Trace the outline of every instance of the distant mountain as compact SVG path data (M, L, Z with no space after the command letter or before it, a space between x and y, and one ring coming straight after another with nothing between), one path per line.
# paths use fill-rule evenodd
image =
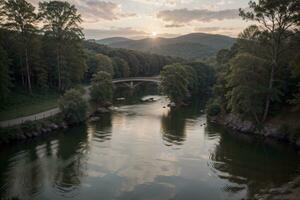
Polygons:
M95 41L99 44L108 45L109 45L122 42L128 42L133 40L127 38L121 37L113 37L111 38L107 38Z
M191 34L185 35L174 38L147 38L139 40L133 40L126 38L110 38L96 41L97 43L104 44L116 48L122 48L135 50L164 55L169 56L173 56L180 57L188 59L192 59L203 58L213 56L221 49L226 48L230 48L234 43L236 39L226 36L220 35L216 35L201 33L193 33Z

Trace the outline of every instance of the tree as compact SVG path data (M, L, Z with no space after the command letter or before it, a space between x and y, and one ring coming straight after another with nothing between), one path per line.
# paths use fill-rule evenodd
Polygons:
M130 71L128 63L123 59L118 57L113 57L112 59L113 63L114 73L114 77L119 78L125 77L123 78L125 78L129 76Z
M172 101L176 103L179 103L189 96L188 86L189 84L186 72L183 65L179 64L171 64L173 65L169 65L165 66L161 72L161 81L160 88L163 93L168 96L168 98Z
M2 101L8 96L10 89L11 83L9 71L9 60L7 54L4 49L0 45L0 102L4 102Z
M9 0L5 3L4 10L5 8L6 20L7 21L4 26L5 27L10 30L20 32L21 41L22 47L20 47L24 50L23 54L25 61L25 65L27 81L27 86L30 94L32 93L31 78L31 70L29 60L29 45L33 34L36 33L37 15L34 13L35 9L33 5L24 0Z
M289 57L290 63L291 73L293 78L296 79L297 85L296 91L294 92L293 97L289 102L290 103L297 106L299 110L300 100L300 52L298 51L300 43L300 34L299 30L293 39L292 37L292 45L291 43L292 49L290 53L290 59Z
M264 111L264 99L266 98L268 89L268 69L270 66L268 62L260 58L254 56L250 54L245 53L243 54L239 54L230 61L230 73L226 78L228 91L226 96L228 100L228 108L231 112L239 114L243 117L247 117L252 119L259 123Z
M77 10L74 5L70 5L68 2L54 1L48 2L41 2L39 5L40 15L44 22L43 30L45 31L45 36L53 39L56 46L56 62L57 70L58 78L57 76L58 84L58 88L60 91L64 89L63 84L63 74L68 72L63 68L67 66L66 65L64 55L67 50L65 48L69 41L75 42L80 41L83 37L82 28L78 25L82 22L81 15L77 13Z
M66 91L62 98L59 101L59 107L63 114L65 119L68 123L78 123L83 121L86 119L87 109L88 108L87 101L83 98L81 93L78 91L74 89L73 89Z
M4 22L5 18L5 0L0 0L0 26L2 26Z
M109 73L112 77L114 73L113 68L112 60L107 56L99 53L95 55L96 68L95 73L99 72L100 71L104 71L108 73Z
M111 101L112 100L113 90L112 78L110 74L106 72L102 71L100 71L92 78L91 97L92 101L93 101L97 103L103 103L107 101Z
M274 82L276 70L278 69L281 55L286 49L286 42L289 37L291 32L299 23L299 18L300 14L299 10L300 6L300 0L288 0L284 1L280 0L259 0L258 2L252 1L249 2L250 10L244 10L240 9L240 15L246 20L256 21L259 25L260 30L264 37L265 45L268 45L270 50L269 53L269 59L272 64L269 73L268 94L265 101L265 106L264 110L263 121L268 117L270 105L274 91Z

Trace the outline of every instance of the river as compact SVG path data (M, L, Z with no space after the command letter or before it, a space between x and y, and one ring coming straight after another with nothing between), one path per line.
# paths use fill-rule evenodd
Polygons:
M241 135L239 136L214 125L207 124L205 115L203 111L203 103L197 101L190 107L171 112L168 108L164 108L168 101L163 97L158 95L151 96L158 100L154 102L142 103L136 100L145 95L145 91L128 93L125 89L120 89L116 97L124 96L126 92L129 101L116 103L116 112L103 116L99 122L89 122L84 125L67 130L50 137L43 138L23 144L18 144L0 149L0 195L3 199L15 197L22 199L53 199L57 200L74 199L163 199L199 200L236 199L251 198L267 189L275 187L280 187L299 175L300 169L300 158L296 150L290 147L272 142L263 143L256 139ZM156 94L151 90L148 94Z

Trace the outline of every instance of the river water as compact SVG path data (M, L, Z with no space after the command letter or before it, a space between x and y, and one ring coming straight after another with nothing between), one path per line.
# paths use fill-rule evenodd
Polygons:
M167 103L166 98L156 95L152 96L158 101L147 103L135 101L145 94L131 92L127 97L132 97L126 102L117 104L117 109L114 113L103 116L99 122L88 123L68 130L49 138L43 138L30 142L0 149L0 196L4 199L16 197L20 199L110 199L126 199L130 200L139 199L171 199L194 200L235 199L251 198L256 194L261 193L265 190L276 187L280 187L299 175L300 169L300 160L298 152L292 148L271 142L267 143L262 143L255 139L244 136L238 136L231 132L207 123L201 102L196 102L190 107L171 112L168 108L163 108ZM117 95L125 92L122 88Z

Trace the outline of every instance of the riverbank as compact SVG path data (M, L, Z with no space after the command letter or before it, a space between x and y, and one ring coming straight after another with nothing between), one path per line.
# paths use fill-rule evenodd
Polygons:
M1 128L0 131L0 145L3 144L9 144L15 142L23 141L28 140L46 135L52 134L56 131L63 129L67 129L70 125L69 125L64 121L62 116L58 114L58 115L45 119L37 121L31 122L27 122L23 124L20 125L7 128Z
M11 127L5 128L0 128L0 144L8 144L22 141L29 140L51 134L55 134L58 130L64 130L75 126L78 124L71 124L66 122L61 114L57 114L48 118L36 121L28 121L23 124ZM103 107L99 107L96 109L92 110L88 113L85 121L97 121L101 119L101 115L112 112L114 110L109 107L112 104L106 104L108 105Z
M208 117L208 120L211 122L222 125L229 128L242 134L247 134L251 135L252 134L256 136L259 136L263 138L270 138L279 141L283 142L288 143L297 147L300 148L300 134L298 129L296 128L292 128L288 125L284 123L281 123L275 120L271 120L264 124L265 125L258 126L254 123L250 121L241 119L237 116L233 114L220 114L220 115L213 117Z

